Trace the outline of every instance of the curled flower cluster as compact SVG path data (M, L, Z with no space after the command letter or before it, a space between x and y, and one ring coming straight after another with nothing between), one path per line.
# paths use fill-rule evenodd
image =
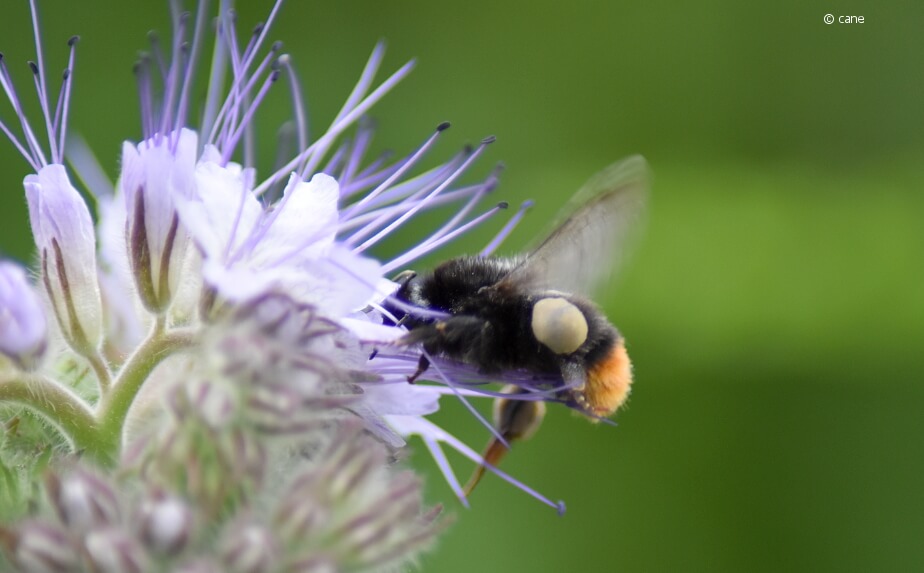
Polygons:
M445 443L481 465L485 459L427 419L445 393L457 396L488 426L467 397L497 395L483 387L488 380L464 365L434 359L435 385L406 383L420 352L393 343L405 333L386 309L399 307L389 275L495 216L506 204L475 212L497 183L497 169L480 182L460 185L459 180L493 140L488 138L431 169L419 167L449 125L443 123L407 157L366 159L374 128L364 114L413 68L410 62L372 89L385 49L379 44L342 109L324 134L309 141L300 89L290 56L265 41L281 2L245 42L239 42L230 5L222 1L212 27L205 0L193 14L173 10L174 37L166 51L156 39L135 67L141 104L141 142L123 144L119 179L111 184L82 140L66 134L78 38L69 40L70 56L57 100L52 104L33 0L37 61L31 64L44 121L40 128L28 122L4 60L0 59L0 83L19 119L19 131L0 120L0 128L34 170L23 180L37 255L36 282L16 262L0 261L0 404L7 421L0 446L0 473L12 492L2 514L11 518L36 505L45 511L0 529L0 541L10 562L24 570L151 571L345 571L379 569L412 560L442 526L438 509L424 509L417 477L396 468L394 451L419 434L464 504L465 496L440 446ZM294 120L281 131L280 148L295 151L266 178L257 178L252 121L267 92L284 77L292 95ZM458 206L451 218L411 249L385 262L371 258L368 251L418 214L449 203ZM191 87L210 27L215 34L202 117L191 121ZM531 399L554 398L535 377L510 373L502 381L536 388ZM521 219L525 204L482 252L489 255ZM553 507L562 507L489 465L489 469ZM97 226L83 194L94 196ZM43 495L32 485L44 479Z
M14 563L26 570L150 571L157 570L262 571L305 570L326 565L338 570L364 570L398 563L427 545L442 525L436 519L440 509L422 510L418 480L411 472L394 472L387 463L390 454L384 444L364 434L361 420L341 409L358 398L352 381L368 375L341 367L355 349L337 343L337 327L285 296L272 296L247 304L206 334L200 349L205 360L182 360L176 367L186 372L183 382L174 381L166 394L167 416L158 418L159 429L138 432L140 437L129 442L120 468L138 479L108 478L76 462L46 476L45 487L52 515L27 521L0 535Z

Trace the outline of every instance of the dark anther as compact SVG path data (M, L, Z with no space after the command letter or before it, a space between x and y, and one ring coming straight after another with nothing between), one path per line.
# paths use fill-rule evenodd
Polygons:
M440 132L444 131L450 127L451 125L449 121L444 121L437 126L436 131Z
M69 47L73 47L80 40L80 36L79 35L75 35L70 38L69 39L67 43Z

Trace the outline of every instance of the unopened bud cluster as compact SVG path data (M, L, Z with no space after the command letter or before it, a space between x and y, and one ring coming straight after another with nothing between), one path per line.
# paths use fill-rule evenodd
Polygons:
M175 367L186 374L165 392L168 416L136 436L126 450L121 477L106 477L78 462L48 475L45 481L46 516L3 531L2 540L11 561L24 570L151 571L206 570L266 573L324 564L338 571L375 569L404 561L431 543L441 524L436 521L439 510L423 510L418 479L411 472L393 472L385 445L365 433L362 420L342 407L357 399L350 391L350 373L336 365L350 360L352 350L336 343L337 328L310 309L277 294L247 306L206 330L201 350L210 360L183 360Z

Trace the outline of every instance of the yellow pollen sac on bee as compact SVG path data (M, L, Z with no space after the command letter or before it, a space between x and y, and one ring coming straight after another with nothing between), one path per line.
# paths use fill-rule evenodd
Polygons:
M557 354L569 354L574 352L586 341L588 330L588 325L583 312L566 299L558 297L550 297L539 300L533 307L531 327L536 339Z

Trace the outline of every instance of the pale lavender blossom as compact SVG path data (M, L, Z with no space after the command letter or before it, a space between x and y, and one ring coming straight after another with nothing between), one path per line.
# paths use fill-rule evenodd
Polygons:
M26 176L24 182L33 234L39 255L44 284L66 340L81 353L92 353L100 343L102 332L102 312L99 288L96 275L96 243L92 218L84 200L71 183L63 165L51 164L42 167L36 174Z
M136 145L125 142L123 146L119 187L124 199L127 216L125 232L128 246L128 255L139 294L146 307L155 312L163 312L169 304L179 285L181 272L186 258L187 238L186 227L180 224L173 200L174 194L189 195L195 187L195 175L198 147L197 134L189 129L181 129L179 133L170 133L152 137Z
M29 369L36 367L47 347L47 325L42 304L29 281L23 268L11 261L0 261L0 352L15 362L19 367Z
M222 298L242 303L274 289L283 290L301 302L315 305L328 315L337 317L362 308L370 301L380 277L379 264L371 259L358 256L334 242L337 229L339 189L336 179L319 173L306 183L293 174L285 188L284 195L271 211L265 211L248 184L246 174L236 164L224 167L208 158L201 161L196 171L196 187L192 196L177 196L177 203L184 225L190 229L204 256L203 276Z

